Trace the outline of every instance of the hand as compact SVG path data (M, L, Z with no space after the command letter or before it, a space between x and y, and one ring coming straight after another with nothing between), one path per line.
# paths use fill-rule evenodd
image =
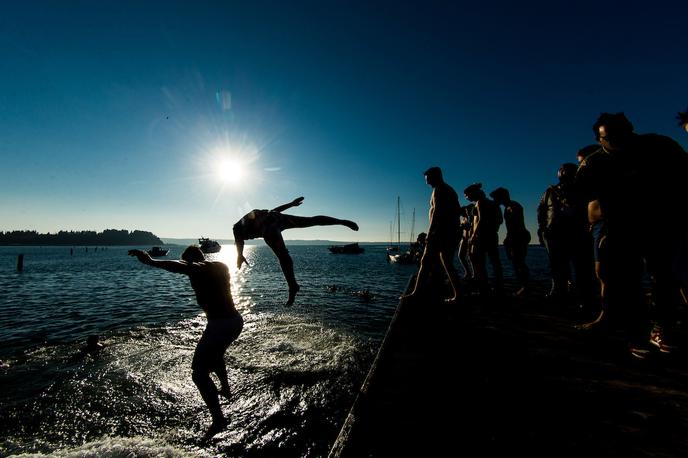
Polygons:
M139 261L144 262L148 257L149 259L148 253L142 250L137 249L133 249L128 251L128 255L131 256L136 256Z
M298 197L292 201L292 206L298 206L302 204L304 199L304 197Z
M237 269L239 270L244 262L246 265L250 267L250 265L246 259L243 255L238 255L237 260Z

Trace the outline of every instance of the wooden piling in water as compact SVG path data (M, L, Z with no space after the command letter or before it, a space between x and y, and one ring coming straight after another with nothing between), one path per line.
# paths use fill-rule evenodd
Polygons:
M19 254L17 260L17 271L21 272L22 271L23 271L24 258L24 254Z

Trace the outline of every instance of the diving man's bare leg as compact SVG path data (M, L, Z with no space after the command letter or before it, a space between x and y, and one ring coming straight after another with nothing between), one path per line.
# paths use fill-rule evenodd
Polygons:
M353 221L340 219L322 215L307 217L289 215L287 220L285 222L283 229L302 228L317 226L342 225L347 227L357 232L359 229L358 225Z
M290 307L294 302L296 295L300 289L300 287L296 281L293 266L293 261L289 254L283 239L280 233L275 234L267 234L263 236L266 243L274 252L278 259L289 288L289 297L285 305Z

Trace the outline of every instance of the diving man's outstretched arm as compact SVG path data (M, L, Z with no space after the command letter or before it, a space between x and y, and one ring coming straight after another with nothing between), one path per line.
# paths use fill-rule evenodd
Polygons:
M148 253L142 250L134 249L136 250L129 250L128 255L137 257L138 260L144 264L163 269L174 273L187 274L189 273L189 264L184 261L158 260L152 259Z
M304 197L298 197L289 203L285 204L284 204L273 209L271 211L280 213L285 210L292 207L301 205L303 203Z
M244 244L244 237L245 237L241 223L243 222L243 218L241 221L236 224L233 228L234 241L237 252L237 269L240 269L243 263L249 264L243 254Z

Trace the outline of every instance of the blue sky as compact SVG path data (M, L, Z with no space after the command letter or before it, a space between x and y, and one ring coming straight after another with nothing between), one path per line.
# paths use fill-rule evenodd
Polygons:
M421 173L430 166L442 166L446 180L460 192L470 183L481 181L487 191L504 185L525 208L528 226L534 234L536 204L562 162L575 162L575 151L593 141L591 126L600 112L624 111L640 133L655 132L671 136L686 148L688 136L676 126L675 114L688 106L688 67L685 32L686 2L554 2L520 5L509 2L275 2L26 2L3 5L0 27L0 230L33 229L43 232L111 228L149 230L162 237L198 237L231 238L231 225L251 208L271 208L302 195L307 199L291 213L303 215L324 214L359 221L359 234L337 226L288 231L284 238L387 241L398 194L402 203L402 239L409 237L412 209L416 209L416 233L426 227L429 190ZM223 182L218 171L225 157L232 157L245 170L242 182Z

